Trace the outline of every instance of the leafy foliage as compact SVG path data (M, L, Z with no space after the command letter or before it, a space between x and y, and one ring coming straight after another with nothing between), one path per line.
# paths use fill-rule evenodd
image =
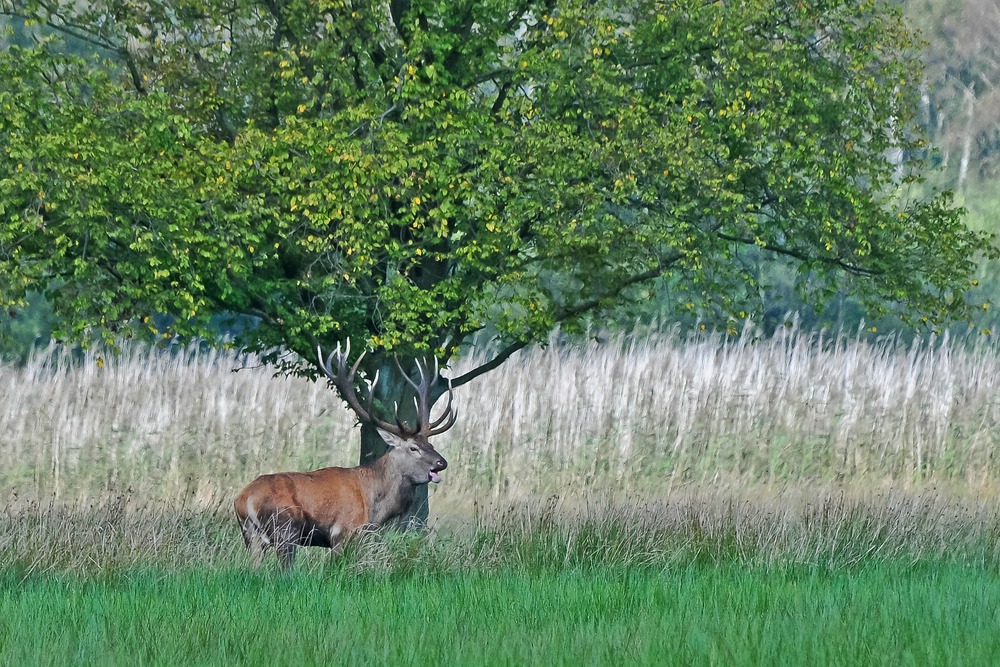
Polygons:
M185 2L102 0L84 6L58 0L3 0L4 13L23 16L95 49L93 58L69 57L49 38L33 49L10 47L0 65L0 126L6 158L0 165L0 302L16 308L27 290L43 290L69 327L59 335L82 338L95 326L114 338L122 325L151 325L155 313L171 313L176 333L204 336L214 314L225 311L254 319L236 341L289 371L311 374L314 347L351 337L382 351L447 358L469 336L489 325L510 350L639 298L653 279L665 279L677 309L712 314L725 327L759 308L760 262L774 256L795 263L804 295L818 298L846 285L875 309L898 309L932 324L963 315L976 252L990 251L987 237L968 231L947 194L909 200L925 145L915 126L918 69L912 36L893 9L874 1L775 2L496 0Z

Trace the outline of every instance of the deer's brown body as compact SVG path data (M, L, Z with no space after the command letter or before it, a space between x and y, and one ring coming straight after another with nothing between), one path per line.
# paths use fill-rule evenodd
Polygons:
M428 443L428 437L445 431L455 423L450 399L444 415L431 422L427 397L430 384L420 365L421 383L408 380L417 392L419 426L411 431L398 422L393 425L375 418L370 408L362 407L354 392L352 381L360 358L348 374L346 367L347 350L343 355L337 347L338 372L331 370L332 355L320 365L361 420L376 425L381 436L390 447L389 451L374 462L352 468L330 467L308 472L286 472L262 475L245 487L236 498L234 508L246 545L257 565L271 548L275 549L282 567L291 566L297 546L337 547L362 526L379 527L407 512L411 507L417 486L441 480L438 473L447 467L447 461ZM377 378L368 389L370 395Z
M384 456L371 463L353 468L330 467L308 472L285 472L260 476L243 489L235 501L235 510L247 547L258 564L270 548L275 548L282 566L291 566L296 546L337 547L349 536L364 526L381 526L405 513L412 504L416 487L438 479L437 473L446 467L446 461L433 448L411 451L406 443L395 446Z

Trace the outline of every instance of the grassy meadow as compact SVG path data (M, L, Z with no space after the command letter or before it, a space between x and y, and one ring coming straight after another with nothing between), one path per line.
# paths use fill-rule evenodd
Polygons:
M351 417L324 383L275 377L252 358L193 349L165 353L129 346L118 356L48 350L21 367L0 364L0 533L0 664L317 664L333 657L346 664L998 664L1000 649L1000 356L995 346L942 340L913 346L786 332L770 340L660 334L623 336L607 344L527 350L457 394L458 424L434 442L450 462L442 483L431 488L431 517L427 533L384 531L358 536L341 555L305 548L291 573L250 569L231 509L232 498L247 481L264 472L355 463L357 434Z
M0 656L6 664L180 665L371 664L522 665L994 665L1000 657L999 581L953 563L930 569L865 565L845 575L799 568L749 569L730 564L714 567L692 564L664 571L630 568L395 573L373 576L321 570L282 577L262 577L241 569L198 571L182 578L147 572L88 580L46 577L4 583L18 592L0 594Z

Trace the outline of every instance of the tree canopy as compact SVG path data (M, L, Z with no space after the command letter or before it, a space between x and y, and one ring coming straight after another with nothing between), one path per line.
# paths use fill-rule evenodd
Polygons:
M350 338L378 351L367 363L384 365L387 354L449 356L474 334L488 327L500 342L501 355L631 301L648 298L654 280L665 286L675 308L731 325L760 308L761 262L776 260L797 266L801 291L818 297L846 286L874 309L893 309L933 324L964 316L977 253L991 252L989 238L969 231L947 194L925 194L920 175L929 148L918 126L920 68L912 35L893 6L870 0L706 2L702 0L387 0L363 3L344 0L98 0L84 5L68 0L1 0L2 12L36 21L43 37L35 48L8 47L0 65L0 219L0 302L15 309L29 289L46 293L73 338L152 325L155 314L171 314L173 333L204 336L219 312L245 318L235 344L264 354L284 371L315 374L315 348Z

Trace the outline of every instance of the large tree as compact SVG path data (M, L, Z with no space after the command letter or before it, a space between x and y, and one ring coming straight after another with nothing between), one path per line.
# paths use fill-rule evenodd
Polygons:
M341 0L1 0L3 11L41 24L38 48L8 48L0 64L0 188L0 302L15 308L27 289L45 292L73 337L151 323L156 314L171 313L176 333L206 335L219 312L243 317L236 344L262 353L282 371L315 374L317 349L351 337L356 349L371 348L359 374L371 379L381 368L381 404L409 404L393 357L447 359L485 327L499 340L496 360L454 381L458 385L490 369L520 347L649 294L652 283L664 284L675 307L734 323L759 308L758 264L770 258L799 266L802 291L821 295L846 286L874 308L890 308L933 323L963 315L976 253L988 249L988 239L968 231L946 194L915 197L925 144L916 124L920 71L911 34L892 6L867 0L670 0L384 0L378 3ZM94 52L94 58L74 59L52 35ZM363 459L378 454L378 435L363 428Z

